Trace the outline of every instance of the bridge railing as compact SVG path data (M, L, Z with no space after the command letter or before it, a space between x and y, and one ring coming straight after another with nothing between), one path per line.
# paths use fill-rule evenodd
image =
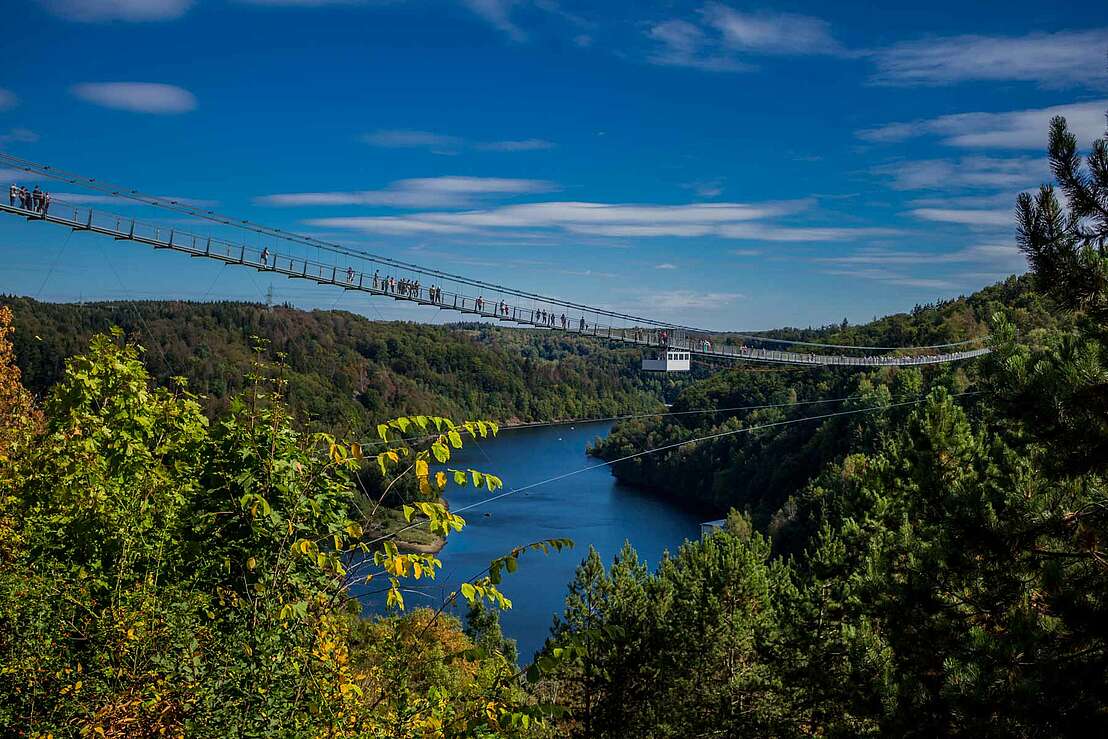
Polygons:
M613 324L604 314L566 311L537 300L522 304L517 298L511 303L500 294L487 297L466 285L443 280L431 285L423 284L419 273L407 273L369 258L352 256L346 265L313 259L307 256L279 250L276 242L252 244L149 221L55 198L47 215L13 207L3 209L36 220L43 220L130 241L266 271L420 304L538 328L557 329L647 346L661 347L703 355L805 365L894 366L923 364L976 355L984 351L972 350L944 354L936 349L921 351L909 356L868 353L864 347L849 347L859 354L794 351L771 348L773 339L751 338L735 344L733 339L692 335L680 328L655 325Z

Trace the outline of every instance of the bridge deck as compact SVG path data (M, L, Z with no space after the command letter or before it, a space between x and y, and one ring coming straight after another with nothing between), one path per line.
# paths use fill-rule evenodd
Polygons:
M687 336L676 330L651 326L612 327L578 317L556 316L539 305L521 306L440 290L433 296L426 286L402 288L387 277L322 263L209 237L203 237L138 222L134 219L72 206L55 200L50 213L43 214L0 203L0 212L25 218L29 221L47 223L178 252L227 264L239 265L363 293L530 327L586 335L639 346L688 352L695 355L725 359L784 364L865 367L931 365L968 359L989 353L988 347L954 352L905 355L881 355L854 356L774 350L737 344L715 344L706 339Z

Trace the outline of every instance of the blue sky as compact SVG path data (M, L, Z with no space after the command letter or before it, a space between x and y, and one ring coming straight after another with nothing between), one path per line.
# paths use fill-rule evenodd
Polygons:
M531 290L703 326L741 329L856 321L972 291L1025 267L1013 244L1011 213L1016 194L1047 180L1046 123L1054 112L1066 113L1084 143L1103 133L1108 97L1108 3L940 2L885 8L870 3L570 2L566 0L366 0L46 0L4 1L5 61L0 67L0 150L150 192L203 201L223 212ZM378 318L441 318L393 303L315 287L5 218L0 225L0 291L56 300L155 297L263 299L266 292L304 307L340 307ZM68 186L51 186L59 197L135 214L134 205L103 203Z

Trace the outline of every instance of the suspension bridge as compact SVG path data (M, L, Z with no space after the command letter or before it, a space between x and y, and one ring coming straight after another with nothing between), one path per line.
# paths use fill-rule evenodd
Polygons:
M989 353L984 337L954 343L909 347L877 347L836 345L778 339L757 335L707 330L545 296L414 264L311 237L221 215L179 201L158 197L83 177L0 153L0 165L109 194L116 198L187 215L202 221L254 233L259 243L224 238L139 219L54 198L47 210L17 202L0 203L0 213L25 219L31 223L55 226L215 261L417 305L531 328L578 334L653 350L656 358L644 361L644 369L687 368L691 356L787 365L867 367L933 365L970 359ZM325 261L292 251L299 245L334 255L334 261Z

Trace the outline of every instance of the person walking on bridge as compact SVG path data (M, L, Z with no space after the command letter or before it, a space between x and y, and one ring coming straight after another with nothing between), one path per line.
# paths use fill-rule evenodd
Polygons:
M47 192L43 192L41 199L41 212L43 217L47 216L48 212L51 202L51 195Z
M17 199L21 199L21 188L17 185L13 183L10 187L9 192L9 205L14 207Z
M268 266L269 251L268 247L264 247L261 253L260 257L263 268L264 267Z
M32 210L36 212L40 210L41 197L42 193L37 184L31 194L31 202Z

